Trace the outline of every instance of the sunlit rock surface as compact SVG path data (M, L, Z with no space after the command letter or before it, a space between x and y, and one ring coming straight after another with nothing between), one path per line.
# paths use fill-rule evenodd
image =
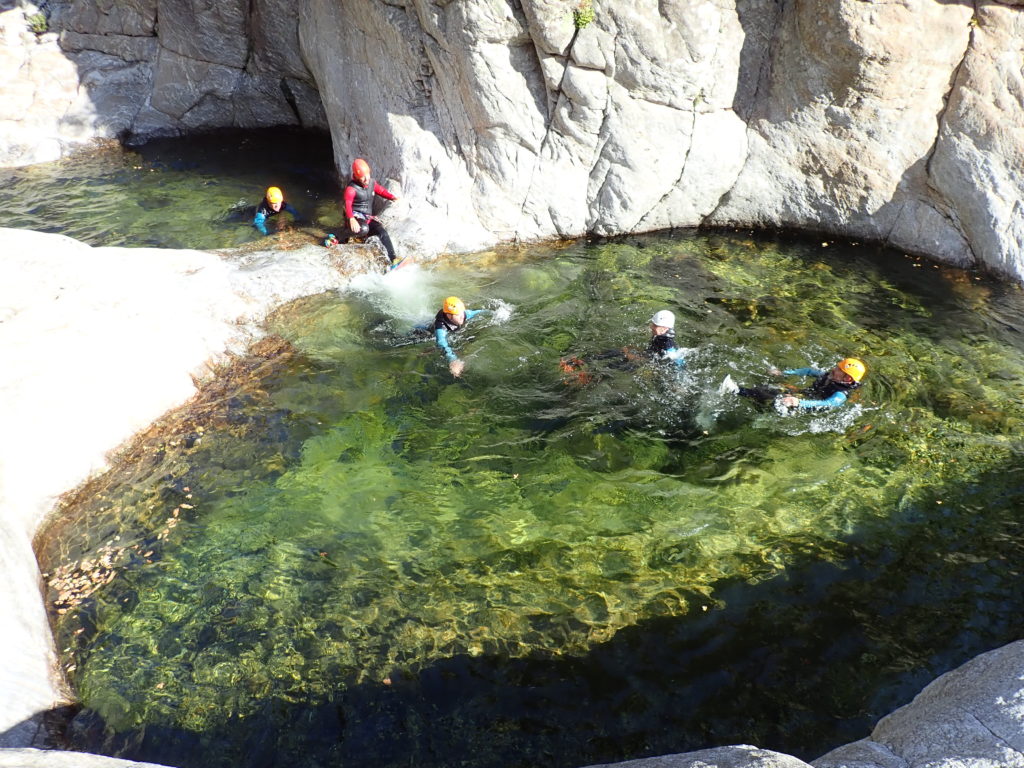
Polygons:
M35 749L16 749L6 750L0 749L0 768L151 768L155 764L120 760L91 754L41 750Z
M787 755L746 745L717 748L682 754L669 755L595 766L589 768L809 768L807 763Z
M0 228L0 357L0 422L4 425L0 459L0 614L0 746L36 744L40 714L62 699L52 675L53 655L30 538L60 495L107 467L107 453L196 392L194 380L208 374L211 365L254 338L267 311L288 300L341 286L345 279L314 245L292 251L260 252L230 259L199 251L91 247L67 237Z
M775 0L608 0L595 5L595 19L577 33L571 16L576 0L528 0L509 4L388 0L225 0L217 3L171 0L158 0L49 0L49 34L27 32L32 5L0 13L10 94L0 109L0 165L40 161L92 136L141 138L228 127L293 125L331 129L338 168L344 173L355 155L369 157L376 175L404 197L388 215L391 232L406 251L471 250L503 240L620 233L705 225L803 228L873 240L963 266L978 265L1024 280L1024 221L1019 202L1024 194L1024 9L1019 0L989 2L818 0L780 3Z
M1024 641L1019 641L977 657L926 686L914 700L881 720L867 739L836 749L812 762L813 768L915 768L919 767L980 768L991 766L1018 768L1024 765Z

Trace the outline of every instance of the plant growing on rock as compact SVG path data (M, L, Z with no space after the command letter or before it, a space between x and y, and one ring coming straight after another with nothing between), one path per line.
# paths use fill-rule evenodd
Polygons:
M45 13L39 12L25 17L31 31L37 35L42 35L48 31L48 20Z
M574 25L577 30L581 30L590 24L595 19L595 14L591 0L580 0L572 12Z

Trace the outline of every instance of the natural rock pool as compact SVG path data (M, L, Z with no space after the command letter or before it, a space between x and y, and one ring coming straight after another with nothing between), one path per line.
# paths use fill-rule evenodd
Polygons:
M808 759L867 734L872 724L944 671L1019 636L1024 397L1024 297L1018 287L862 245L732 234L652 236L482 254L355 280L347 294L314 297L284 308L270 325L279 347L238 363L229 377L139 441L124 463L88 486L37 540L61 662L83 707L66 734L70 746L180 766L570 766L748 742ZM786 416L717 391L724 378L764 384L768 367L828 366L845 354L863 357L870 370L857 400L836 413ZM434 345L414 331L452 293L493 312L474 321L459 342L468 369L453 381ZM648 317L663 306L676 310L678 340L690 350L682 373L622 356L621 348L646 345Z
M68 235L91 245L213 249L243 245L261 237L251 225L253 213L268 186L279 186L304 219L299 228L318 232L339 222L339 185L328 136L284 128L240 134L219 133L180 139L157 140L128 151L111 142L76 154L57 162L0 170L0 182L9 196L5 206L4 226ZM270 219L270 229L295 230L288 214Z

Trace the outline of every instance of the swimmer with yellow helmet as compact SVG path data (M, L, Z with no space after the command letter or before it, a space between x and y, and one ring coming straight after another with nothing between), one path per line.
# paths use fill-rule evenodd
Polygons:
M264 199L257 208L254 219L253 224L262 235L267 236L269 232L266 225L267 219L277 215L283 210L291 214L296 221L302 220L295 208L285 201L282 190L276 186L271 186L266 190Z
M437 344L445 354L450 372L456 377L461 376L465 363L455 354L450 345L448 336L463 329L467 321L480 314L491 311L486 309L467 309L464 303L459 297L451 296L444 299L440 310L435 317L432 327Z
M844 358L831 369L827 371L812 367L781 370L773 369L769 372L774 375L799 375L816 377L814 382L802 391L802 397L791 394L786 394L778 388L766 387L740 388L727 379L730 386L725 389L741 396L748 397L763 402L769 402L782 395L778 400L781 405L788 408L810 409L833 408L844 404L852 392L860 387L867 371L866 366L861 360L854 358Z

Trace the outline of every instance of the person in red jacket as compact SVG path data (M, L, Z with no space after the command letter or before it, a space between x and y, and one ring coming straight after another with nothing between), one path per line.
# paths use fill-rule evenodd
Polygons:
M386 230L372 213L375 195L393 201L399 198L371 178L369 165L364 159L360 158L353 161L351 178L343 193L343 201L348 229L337 239L343 242L352 237L378 237L383 245L392 266L396 266L396 253L391 240Z

